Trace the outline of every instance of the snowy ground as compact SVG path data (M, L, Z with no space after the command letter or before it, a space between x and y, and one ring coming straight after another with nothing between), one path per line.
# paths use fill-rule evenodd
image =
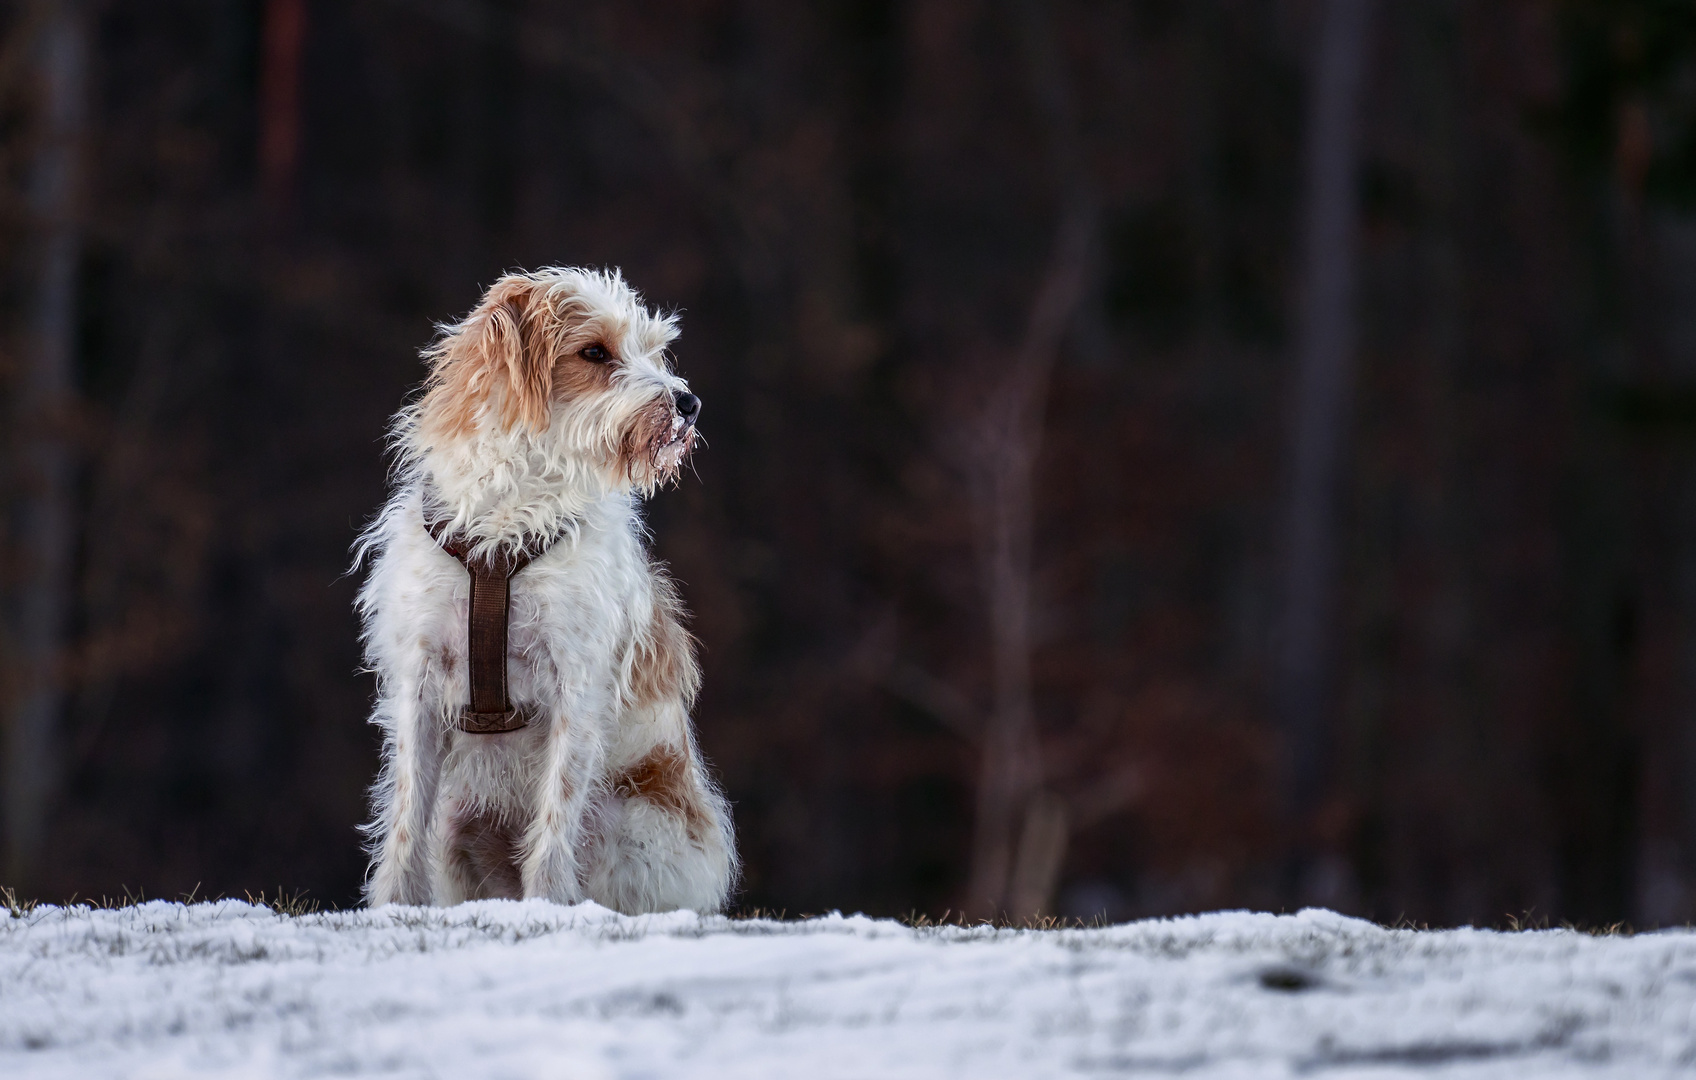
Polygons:
M466 1078L721 1078L1157 1076L1218 1077L1647 1077L1696 1074L1696 932L1601 938L1570 932L1394 931L1317 910L1284 917L1235 913L1063 932L921 929L856 916L783 923L674 915L629 919L596 907L486 901L453 909L390 908L289 918L236 901L186 906L159 902L116 910L42 907L18 919L0 912L0 1078L372 1076Z

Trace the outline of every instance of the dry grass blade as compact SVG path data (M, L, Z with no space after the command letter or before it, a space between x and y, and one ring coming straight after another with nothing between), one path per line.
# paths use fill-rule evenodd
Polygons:
M24 917L34 910L40 902L33 899L20 899L11 887L0 886L0 905L3 905L11 917L15 919Z
M292 893L286 893L280 885L275 894L268 899L262 890L256 894L250 891L245 892L248 902L255 905L268 907L277 914L289 917L298 917L319 913L320 901L307 899L307 890L297 890Z

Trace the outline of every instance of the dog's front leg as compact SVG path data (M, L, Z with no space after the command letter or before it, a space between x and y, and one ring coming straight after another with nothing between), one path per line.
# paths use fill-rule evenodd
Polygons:
M373 906L387 903L428 904L431 900L430 830L445 745L445 736L435 711L423 699L420 685L412 680L391 697L379 702L379 714L385 733L382 770L373 792L375 819L369 828L374 837L372 870L366 886L367 902Z
M523 898L544 898L568 905L584 899L579 873L579 846L583 837L584 817L594 779L600 775L605 750L594 726L573 720L564 709L551 717L542 768L537 778L535 813L522 846L525 853L521 874Z

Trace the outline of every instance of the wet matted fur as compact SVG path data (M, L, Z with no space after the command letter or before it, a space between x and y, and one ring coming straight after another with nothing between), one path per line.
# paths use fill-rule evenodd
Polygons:
M396 479L393 494L357 547L371 568L358 600L367 660L379 679L373 721L384 732L382 770L373 789L368 903L450 904L485 897L542 897L568 903L587 898L623 912L721 908L738 870L728 808L703 766L688 715L700 676L676 588L645 552L639 500L675 479L694 442L699 403L669 367L667 349L677 332L675 318L650 311L617 272L552 268L502 277L463 321L445 327L425 354L431 369L422 396L395 419ZM479 557L516 547L543 552L511 579L507 666L511 700L533 717L528 727L500 735L458 731L455 718L468 699L467 630L468 574L427 531L432 525Z

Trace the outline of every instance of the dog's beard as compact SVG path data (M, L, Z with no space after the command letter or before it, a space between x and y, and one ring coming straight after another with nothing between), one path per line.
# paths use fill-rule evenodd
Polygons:
M676 478L684 462L692 451L696 438L696 429L683 421L682 416L674 417L666 441L656 447L653 453L652 467L657 478L663 481Z
M643 410L638 416L626 441L625 465L628 473L637 486L658 487L676 480L696 441L697 429L675 412L666 400L658 400Z

